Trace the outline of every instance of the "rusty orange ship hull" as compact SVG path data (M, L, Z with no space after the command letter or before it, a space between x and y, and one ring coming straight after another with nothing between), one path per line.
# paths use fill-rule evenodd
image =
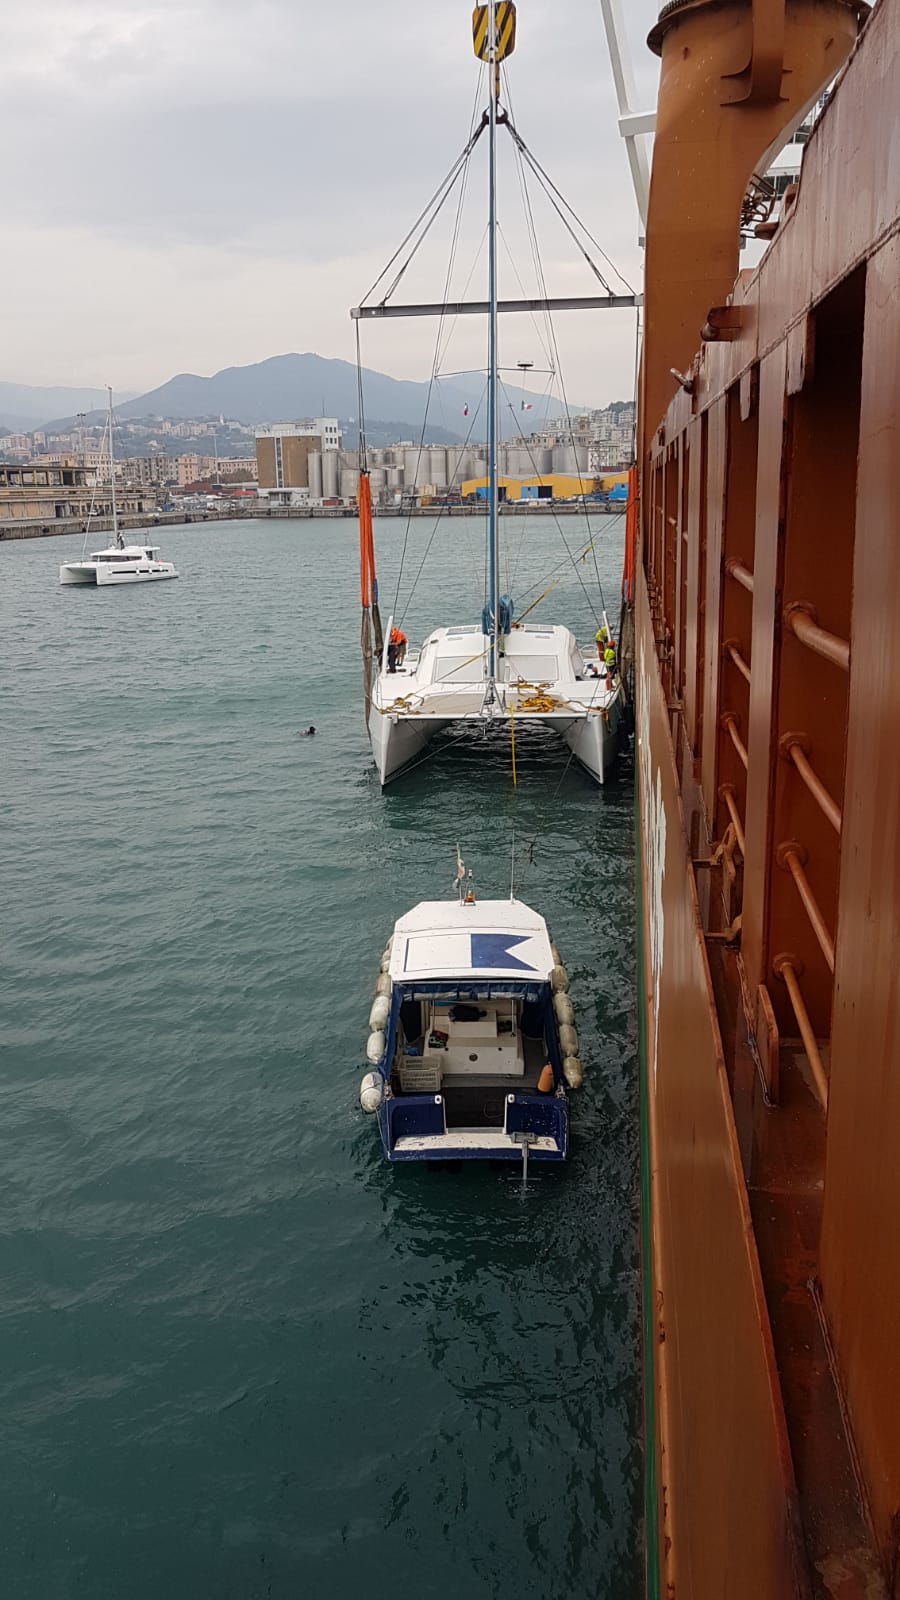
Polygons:
M648 1483L648 1592L676 1600L900 1596L900 136L900 0L867 7L825 0L674 0L651 39L664 58L647 242L646 317L633 586L643 1031L645 1349ZM808 144L798 193L757 270L737 275L737 215L748 178L774 138L836 72L841 76Z

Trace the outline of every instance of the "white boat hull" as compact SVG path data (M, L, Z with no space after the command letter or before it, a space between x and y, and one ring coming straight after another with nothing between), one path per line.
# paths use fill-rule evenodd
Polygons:
M171 562L158 562L143 568L127 570L117 569L93 563L65 563L60 566L60 583L64 585L72 584L121 587L137 583L157 581L177 577L178 573Z
M569 629L526 625L507 634L502 662L503 674L489 703L481 670L487 642L476 628L441 629L431 636L423 648L394 670L382 670L375 681L369 731L374 759L383 787L425 753L433 736L449 726L471 724L474 736L488 727L520 734L533 724L549 725L559 734L583 769L601 786L607 779L619 753L625 702L621 680L595 674L596 662L582 656Z
M447 724L443 721L417 719L404 714L381 712L373 705L370 723L370 733L372 750L381 785L384 786L424 753L433 737Z

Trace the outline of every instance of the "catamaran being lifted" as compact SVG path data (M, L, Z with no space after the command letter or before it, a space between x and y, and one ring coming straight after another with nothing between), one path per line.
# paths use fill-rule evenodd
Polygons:
M425 750L432 737L452 722L515 730L529 724L544 723L560 734L578 762L602 784L617 755L624 711L621 683L613 667L585 656L570 630L562 626L507 622L498 642L495 676L485 670L493 652L494 639L477 626L444 627L433 631L419 651L409 651L402 662L391 668L387 645L372 690L370 732L373 754L383 786Z
M438 627L418 650L397 661L391 639L393 619L382 637L375 569L371 498L361 404L359 501L361 556L362 641L367 720L374 757L383 786L422 754L434 735L451 723L508 728L512 742L523 726L545 723L560 734L579 763L600 784L615 760L625 720L625 688L605 650L599 662L582 652L568 627L515 621L512 600L499 594L498 319L499 312L637 306L635 295L615 295L592 261L591 265L608 293L578 300L498 300L496 147L498 126L503 125L535 173L546 179L499 102L501 61L514 49L516 13L512 0L493 0L474 9L473 30L476 55L488 65L489 107L447 179L401 247L401 252L425 219L419 243L466 166L473 147L484 131L489 135L488 301L396 306L389 300L418 245L414 245L382 300L357 307L350 315L357 321L372 317L488 313L487 433L488 457L487 597L480 625ZM610 644L609 624L603 612L603 641Z

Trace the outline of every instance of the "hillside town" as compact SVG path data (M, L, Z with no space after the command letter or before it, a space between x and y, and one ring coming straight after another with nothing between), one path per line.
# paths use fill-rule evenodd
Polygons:
M258 426L221 418L196 420L145 418L116 421L114 458L117 509L135 527L145 520L207 513L304 515L355 510L360 459L357 445L345 446L345 424L331 416ZM82 415L71 424L0 436L0 537L47 531L77 530L91 515L101 524L111 513L109 458L103 425ZM618 480L633 460L635 404L623 401L602 409L550 420L539 430L516 437L499 446L498 465L501 497L508 505L616 497ZM410 437L366 451L374 507L383 513L478 503L487 494L488 462L484 444L430 445Z

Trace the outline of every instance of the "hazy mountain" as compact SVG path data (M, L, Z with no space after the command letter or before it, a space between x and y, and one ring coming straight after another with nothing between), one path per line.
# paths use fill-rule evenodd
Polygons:
M31 431L42 426L51 419L63 415L75 415L81 411L87 412L105 407L107 399L106 392L103 388L80 388L60 386L36 386L0 381L0 424L9 431ZM134 391L128 391L121 397L127 401L132 398Z
M173 418L200 418L220 415L250 424L262 424L323 415L354 420L358 411L356 367L351 363L307 353L276 356L250 366L226 368L208 378L182 373L158 388L115 408L123 419L150 415ZM484 406L476 418L485 383L482 374L438 382L432 390L428 421L435 428L464 438L472 424L474 438L485 436ZM397 379L366 369L364 373L364 403L367 417L377 419L402 418L404 428L412 424L421 430L430 385ZM527 392L524 397L534 408L518 417L523 391L516 387L512 394L516 417L512 418L506 405L503 432L509 434L526 425L529 430L562 409L559 400Z

